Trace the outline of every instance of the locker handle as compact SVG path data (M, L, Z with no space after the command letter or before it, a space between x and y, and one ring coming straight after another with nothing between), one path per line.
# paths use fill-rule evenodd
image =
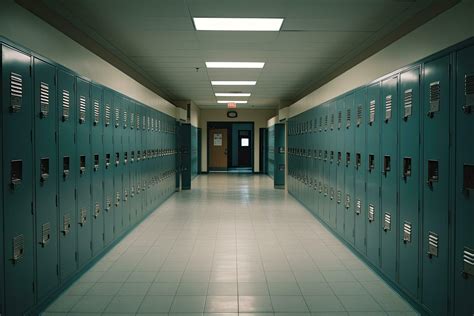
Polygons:
M471 114L472 110L472 105L464 105L462 108L463 112L466 114Z

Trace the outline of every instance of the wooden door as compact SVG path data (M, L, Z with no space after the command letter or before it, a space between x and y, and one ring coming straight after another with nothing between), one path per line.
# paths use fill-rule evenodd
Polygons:
M211 128L209 131L209 168L212 169L222 170L226 170L228 166L228 156L227 158L228 150L228 143L227 141L228 133L227 129L223 129Z

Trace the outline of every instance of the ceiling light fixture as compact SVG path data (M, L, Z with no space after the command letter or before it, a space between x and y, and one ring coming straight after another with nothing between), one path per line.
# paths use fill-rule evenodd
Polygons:
M256 69L260 69L264 67L265 63L263 62L206 62L206 67L209 68L231 68Z
M193 18L194 23L196 30L201 31L280 31L284 18Z
M256 81L211 81L211 84L214 85L231 85L235 86L248 85L256 85Z
M215 96L218 97L250 97L251 95L251 93L215 93Z
M227 100L218 100L217 102L220 104L234 103L239 104L245 104L249 101L245 101L241 100L239 101L231 100L233 101Z

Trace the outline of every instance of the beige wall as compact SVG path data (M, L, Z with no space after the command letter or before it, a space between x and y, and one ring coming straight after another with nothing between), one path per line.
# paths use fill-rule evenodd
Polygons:
M219 110L209 109L201 109L200 114L199 127L202 127L202 138L201 142L202 148L202 162L201 167L203 172L207 171L207 122L254 122L254 171L259 173L259 128L267 128L267 121L277 113L277 110L265 110L243 109L237 109L238 117L234 119L229 119L226 114L228 110L226 109Z
M462 2L423 25L362 62L290 106L290 116L296 115L310 108L321 104L342 94L374 80L397 69L412 63L468 38L474 36L474 0L463 0Z
M175 107L170 103L142 85L107 62L80 45L56 29L10 0L0 0L0 36L4 37L54 61L94 81L124 94L151 107L157 109L170 115L175 116Z

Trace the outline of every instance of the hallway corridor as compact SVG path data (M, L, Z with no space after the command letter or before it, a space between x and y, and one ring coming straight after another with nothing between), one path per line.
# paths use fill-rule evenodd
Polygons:
M413 309L297 202L283 190L274 190L270 177L260 176L215 174L198 177L193 183L193 189L175 194L128 235L53 303L43 315L173 315L294 315L416 315Z

